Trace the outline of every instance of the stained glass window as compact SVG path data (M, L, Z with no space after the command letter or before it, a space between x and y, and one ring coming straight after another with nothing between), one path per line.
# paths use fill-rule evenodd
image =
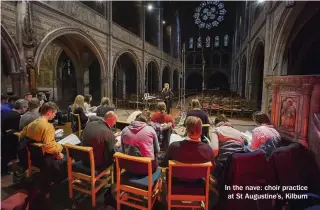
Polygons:
M201 48L202 46L202 40L200 36L197 41L197 48Z
M189 48L193 48L193 38L190 38L189 41Z
M203 1L205 2L201 2L200 6L197 7L193 16L195 20L195 24L199 26L199 28L205 28L210 30L213 27L217 27L221 21L222 22L224 20L224 16L226 13L226 9L224 8L224 4L218 1Z
M210 37L208 35L206 38L206 46L207 48L210 47Z
M219 47L219 36L216 36L215 39L214 43L214 47Z
M229 42L229 37L230 36L226 35L224 37L224 46L227 47Z

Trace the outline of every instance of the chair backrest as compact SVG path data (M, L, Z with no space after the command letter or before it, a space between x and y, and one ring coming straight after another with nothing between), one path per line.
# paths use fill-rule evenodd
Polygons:
M28 144L27 142L28 159L28 161L31 161L31 165L41 168L43 165L43 159L45 152L43 148L43 144L41 143L29 142Z
M136 173L134 174L140 173L144 175L152 175L152 159L147 157L137 157L128 155L118 152L114 154L115 162L116 160L117 174L123 169L124 169L129 172Z
M72 130L74 132L78 131L81 132L81 123L80 116L79 114L75 114L71 112L71 116Z
M195 180L205 178L209 178L210 172L211 166L212 168L212 164L211 162L196 164L192 163L181 163L176 161L170 160L169 161L169 175L173 178L175 178L183 180Z
M91 176L94 176L95 174L95 166L93 149L92 147L78 146L67 143L64 146L66 149L68 159L72 160L73 159L76 161L82 161L86 163L90 163Z
M320 176L320 172L315 161L315 159L311 152L303 147L303 146L297 143L293 143L288 146L278 148L272 153L270 157L270 161L275 171L279 184L285 186L297 185L301 185L310 187L315 186L320 186L320 182L319 178Z

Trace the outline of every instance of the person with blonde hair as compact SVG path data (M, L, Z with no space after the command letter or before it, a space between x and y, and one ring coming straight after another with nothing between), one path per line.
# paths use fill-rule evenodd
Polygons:
M82 130L84 128L88 120L88 118L85 113L84 97L81 95L77 95L75 99L73 104L71 108L73 114L79 114L81 123ZM73 132L79 131L78 130L78 121L75 126L73 128Z
M111 104L111 102L109 98L107 97L103 97L101 100L100 106L98 107L96 111L97 115L97 116L102 117L104 117L104 114L110 111L114 111L114 107Z
M200 103L198 99L193 99L191 103L191 105L192 109L187 112L186 117L186 118L190 116L195 116L200 118L202 122L202 124L210 124L210 122L209 117L207 113L201 109L201 107ZM206 126L202 131L202 135L201 139L204 140L205 138L205 136L209 138L210 137L206 136L208 133L208 129Z
M169 85L170 84L166 83L164 85L163 91L162 89L161 95L162 99L163 99L166 106L166 110L168 114L170 114L170 110L172 105L172 100L173 94L170 88L169 89Z

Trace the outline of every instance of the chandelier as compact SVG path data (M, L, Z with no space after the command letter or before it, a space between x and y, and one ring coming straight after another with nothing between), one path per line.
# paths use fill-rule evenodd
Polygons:
M197 7L193 16L195 20L195 24L199 26L200 29L205 28L210 30L213 27L217 27L221 21L222 22L224 19L224 15L226 14L226 10L223 3L218 1L204 1Z

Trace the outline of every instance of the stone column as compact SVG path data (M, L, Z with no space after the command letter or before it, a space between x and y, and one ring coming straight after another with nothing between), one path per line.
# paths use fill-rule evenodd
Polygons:
M271 86L272 90L272 106L271 111L272 115L271 116L271 120L272 124L276 126L277 121L278 117L279 117L276 109L277 105L278 92L278 88L280 88L276 85L273 85Z
M78 77L80 78L76 78L77 82L77 94L80 95L84 95L84 78L82 77Z
M102 97L109 97L110 99L111 101L111 99L108 95L107 90L108 92L108 79L106 78L102 78L100 79L101 89L101 93Z
M142 67L141 72L139 72L139 68L137 68L138 72L137 73L137 95L142 92L144 92L144 89L142 85L141 87L141 82L140 82L144 77L146 75L140 75L142 74L146 74L144 73L145 67L145 30L145 24L146 26L145 17L145 3L144 1L140 1L140 36L142 40L142 48L141 69ZM138 80L140 79L140 81Z
M89 70L90 69L86 68L84 70L83 83L84 81L84 94L86 95L90 93L89 86L89 82L90 84L89 79Z
M310 106L311 94L313 87L311 84L304 84L302 85L303 103L303 110L302 115L303 113L302 120L301 130L300 137L302 138L300 138L302 142L300 143L306 147L308 147L307 138L308 132L309 116L310 110Z
M21 74L19 73L11 73L10 75L12 82L12 90L13 94L18 96L22 96L22 92L21 79Z
M107 15L109 32L108 41L107 49L108 53L108 61L107 68L106 73L107 71L107 77L105 78L107 83L106 86L107 87L103 89L106 91L100 93L104 93L104 96L108 96L112 101L113 97L113 79L112 75L114 74L113 64L112 47L113 38L112 37L113 32L112 27L113 23L112 16L112 1L107 1ZM101 85L102 87L104 86L102 85ZM108 87L109 84L109 89Z

